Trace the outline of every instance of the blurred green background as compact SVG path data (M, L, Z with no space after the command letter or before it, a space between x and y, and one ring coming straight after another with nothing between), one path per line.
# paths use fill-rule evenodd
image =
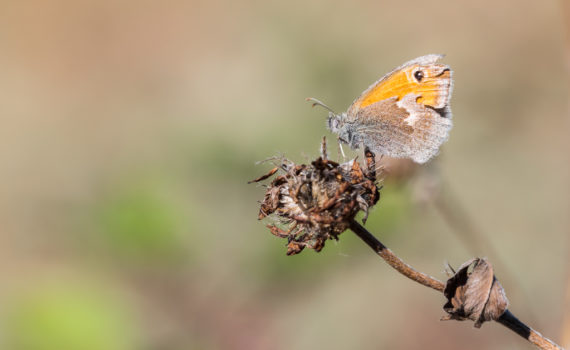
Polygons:
M503 263L495 271L505 288L515 314L554 340L561 340L563 316L570 311L562 306L568 263L569 166L568 67L564 1L310 1L55 1L0 1L0 87L2 180L0 187L0 340L2 349L394 349L531 349L530 344L497 324L489 323L476 331L470 322L440 322L444 297L399 276L350 233L343 234L339 242L330 241L321 253L310 251L289 258L285 254L285 242L271 235L256 216L264 188L246 182L266 172L271 165L254 162L279 153L301 163L317 155L321 136L326 135L324 110L310 108L304 97L317 96L338 111L343 110L373 81L407 60L429 53L443 53L456 74L453 100L454 128L438 159L428 166L460 206L480 235L474 239L493 245L466 244L431 202L418 202L417 184L425 170L412 179L386 181L380 202L372 211L367 225L383 242L417 268L443 280L445 260L456 266L477 254Z

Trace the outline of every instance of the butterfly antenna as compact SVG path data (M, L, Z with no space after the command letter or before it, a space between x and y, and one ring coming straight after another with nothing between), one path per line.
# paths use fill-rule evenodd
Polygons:
M337 113L325 104L319 100L315 98L306 98L306 101L310 101L313 102L312 105L312 107L314 107L318 105L326 109L335 115L337 115Z

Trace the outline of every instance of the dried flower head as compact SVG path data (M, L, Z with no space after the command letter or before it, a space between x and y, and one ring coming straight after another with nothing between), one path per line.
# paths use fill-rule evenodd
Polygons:
M362 210L365 214L363 221L365 221L369 210L379 199L379 192L376 183L376 167L373 153L365 149L366 166L361 166L355 159L342 164L327 159L325 138L323 139L321 156L310 164L296 164L289 160L282 158L277 166L267 174L250 182L258 182L268 178L280 171L280 173L267 188L264 199L260 205L259 220L271 215L277 219L277 224L267 225L271 233L279 237L288 239L287 256L299 253L306 247L319 251L323 248L327 239L338 239L338 235L347 229L358 212Z
M448 301L444 306L444 310L449 314L442 318L442 320L447 320L451 319L460 320L470 319L475 321L475 327L479 328L486 321L497 320L507 310L508 302L503 288L494 275L492 266L486 259L480 258L474 258L462 264L457 272L448 280L444 290L444 294Z

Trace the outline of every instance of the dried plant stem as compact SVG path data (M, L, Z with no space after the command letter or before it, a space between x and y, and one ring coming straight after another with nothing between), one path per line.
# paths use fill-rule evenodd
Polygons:
M414 269L403 261L377 239L361 225L357 222L353 220L349 228L366 243L392 267L405 276L425 286L436 290L442 292L444 291L445 284L442 282L432 277Z
M559 349L564 349L533 329L527 326L522 322L515 317L509 310L504 311L506 312L496 321L510 329L529 341L531 343L541 349L546 349L550 350Z
M423 285L431 288L443 293L445 287L444 283L428 275L416 270L402 260L376 238L361 225L353 219L350 225L350 229L392 267L405 276ZM515 317L508 309L497 321L498 322L527 340L534 345L541 349L564 349L559 346L550 340L526 325Z

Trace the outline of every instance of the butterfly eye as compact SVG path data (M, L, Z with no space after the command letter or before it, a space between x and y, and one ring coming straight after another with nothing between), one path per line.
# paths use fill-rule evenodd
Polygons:
M419 70L414 73L414 78L419 82L421 82L424 77L424 73L420 70Z

